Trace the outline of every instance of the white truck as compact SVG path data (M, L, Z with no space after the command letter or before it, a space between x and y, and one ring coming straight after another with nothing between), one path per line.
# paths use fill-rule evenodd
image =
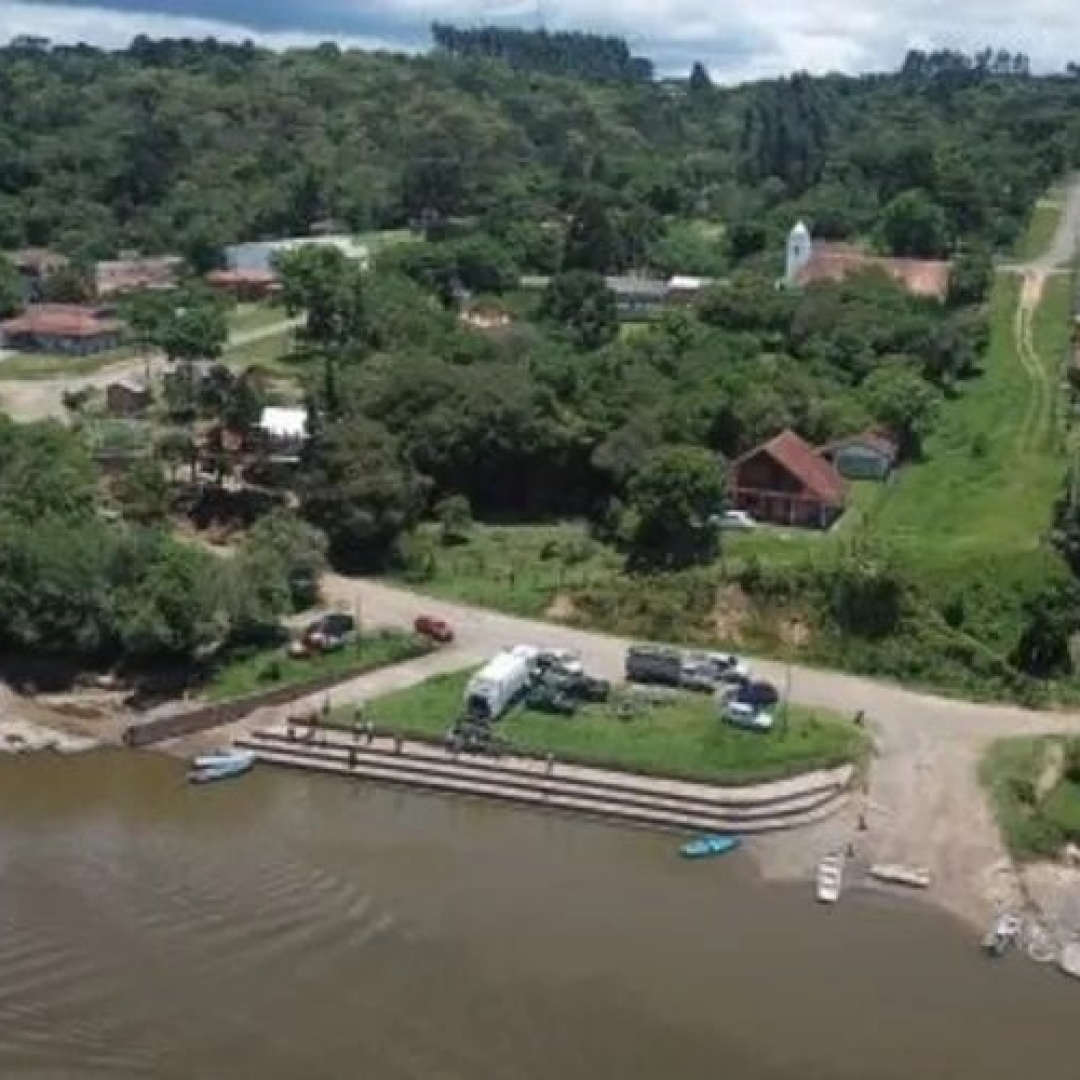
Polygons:
M530 646L516 646L499 653L471 677L465 688L463 705L468 715L492 721L498 720L527 689L537 660L538 650Z

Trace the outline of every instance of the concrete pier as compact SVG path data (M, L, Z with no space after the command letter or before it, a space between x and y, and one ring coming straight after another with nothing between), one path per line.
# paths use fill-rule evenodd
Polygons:
M844 807L853 770L849 765L767 783L733 787L664 778L512 755L496 757L452 753L429 743L378 737L369 743L342 731L300 728L305 737L290 739L285 726L257 730L238 743L255 752L260 762L378 782L572 812L661 829L752 832L787 829L821 820Z

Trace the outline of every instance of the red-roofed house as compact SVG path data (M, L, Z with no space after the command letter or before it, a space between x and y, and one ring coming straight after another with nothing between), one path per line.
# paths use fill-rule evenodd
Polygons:
M206 277L207 283L215 290L229 294L239 301L252 302L266 300L280 293L281 285L274 271L230 269L212 271Z
M730 482L735 506L759 520L783 525L828 528L841 516L846 506L847 485L835 467L793 431L785 430L767 442L741 456L732 465Z
M798 273L796 280L801 285L823 282L839 282L856 273L871 269L880 269L913 295L942 300L947 296L950 267L949 261L882 257L870 255L848 244L834 243L817 243L814 247L810 260Z
M117 347L122 341L124 325L107 310L89 306L66 304L32 304L20 315L0 323L0 346L17 351L44 352L83 356Z

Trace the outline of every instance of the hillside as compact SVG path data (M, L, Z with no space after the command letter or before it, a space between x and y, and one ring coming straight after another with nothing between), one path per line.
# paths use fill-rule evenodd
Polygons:
M1003 75L948 53L908 62L900 73L859 78L802 76L727 90L636 81L589 81L519 68L478 55L399 56L323 49L272 53L244 45L138 40L126 52L106 53L87 47L40 49L23 44L0 49L0 249L47 243L77 256L104 258L124 247L180 251L204 263L225 242L306 231L316 220L338 219L354 232L400 226L422 211L479 218L513 247L524 269L549 270L557 258L536 226L569 210L588 192L620 210L629 240L614 262L625 267L655 258L708 264L713 256L672 220L713 219L738 228L736 253L760 248L759 226L776 242L798 214L808 217L819 236L873 234L883 208L904 191L919 190L944 216L929 244L951 248L976 236L998 245L1010 243L1035 197L1080 154L1080 86L1075 79ZM584 63L577 54L565 62L571 71Z

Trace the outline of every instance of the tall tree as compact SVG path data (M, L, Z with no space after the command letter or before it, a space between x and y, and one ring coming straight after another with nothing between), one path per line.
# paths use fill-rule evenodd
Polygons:
M599 274L582 271L572 271L555 275L548 283L541 304L542 314L565 327L576 344L585 349L595 349L613 340L618 332L618 315L614 296Z
M603 201L595 196L586 196L579 204L569 224L564 245L563 270L588 271L602 275L618 269L619 243L610 217Z
M926 193L918 190L910 190L900 194L885 207L882 216L880 230L883 241L890 255L919 258L939 258L946 254L948 246L947 224L944 212Z
M14 266L0 253L0 318L7 318L20 310L23 305L24 296L21 280Z
M381 425L363 418L348 418L329 425L321 438L312 445L301 488L303 515L326 534L333 563L348 568L379 568L391 561L400 537L415 525L423 507L426 486L414 469L406 462L395 439Z
M628 495L628 520L625 533L631 567L672 569L708 562L717 555L720 535L714 519L722 510L725 484L722 470L715 456L700 448L676 446L654 451L630 483Z

